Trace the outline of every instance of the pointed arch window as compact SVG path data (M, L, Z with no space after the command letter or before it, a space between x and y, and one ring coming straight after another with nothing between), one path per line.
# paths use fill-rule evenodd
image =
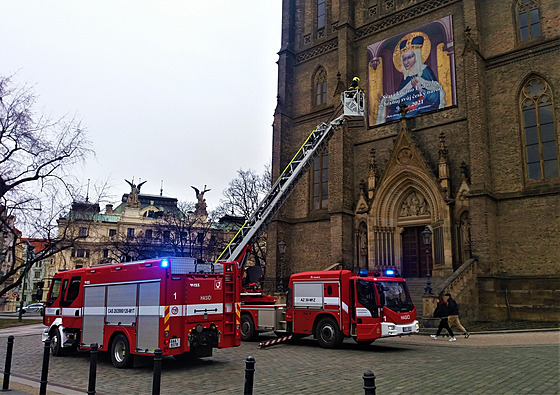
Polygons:
M314 160L313 167L311 174L312 178L311 186L312 188L312 199L311 206L313 210L326 209L328 208L328 152L326 149Z
M519 38L522 42L541 35L540 20L540 16L538 4L538 0L517 0L516 8L516 12L519 31Z
M315 103L316 106L326 104L327 100L327 83L326 72L322 67L316 72L314 81Z
M540 77L534 76L527 81L521 90L520 101L521 118L523 131L526 172L528 180L541 180L559 177L559 167L558 138L556 134L556 130L553 109L553 96L551 86Z

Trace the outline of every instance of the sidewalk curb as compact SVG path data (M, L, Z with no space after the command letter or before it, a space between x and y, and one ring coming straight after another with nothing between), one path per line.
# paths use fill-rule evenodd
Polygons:
M32 377L11 373L10 376L10 388L8 392L15 395L26 394L34 395L39 393L40 385L40 380ZM52 384L48 381L47 386L47 395L80 395L88 393L86 391L74 388L68 386Z
M471 335L497 334L519 333L542 332L552 332L556 331L560 332L560 328L543 328L541 329L532 329L502 330L495 330L481 331L473 332L469 331L470 336ZM418 335L427 336L435 333L438 330L435 328L422 328L418 333Z

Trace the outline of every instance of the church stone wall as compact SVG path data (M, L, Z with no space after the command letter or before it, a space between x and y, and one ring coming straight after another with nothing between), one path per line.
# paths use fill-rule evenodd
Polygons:
M278 129L282 163L274 162L275 171L282 170L316 124L332 119L339 99L334 93L337 72L341 72L341 82L346 87L353 75L361 77L361 86L367 90L369 45L450 15L453 19L453 29L457 106L414 117L407 122L412 137L426 162L428 175L437 179L440 142L440 134L444 132L451 189L446 203L454 216L468 210L471 229L471 253L477 260L478 279L471 290L457 296L468 319L546 319L558 316L560 241L560 180L532 183L526 182L518 98L521 87L531 72L542 76L553 88L558 128L560 109L560 68L552 66L559 55L560 11L555 0L540 0L542 37L520 43L517 36L514 1L438 0L379 2L327 0L327 23L321 37L314 27L314 1L295 0L291 50L295 65L279 76L281 92L286 85L293 91L293 110L285 114L293 120L293 127ZM374 148L379 178L377 188L383 183L401 123L397 122L373 127L348 127L338 131L329 145L329 210L310 210L310 175L304 176L280 212L277 228L284 233L288 248L285 259L290 272L319 269L339 261L356 268L355 231L357 225L353 212L361 195L360 182L367 184L371 159L370 150ZM320 65L327 71L327 105L314 106L313 76ZM457 259L457 242L446 239L446 255ZM460 185L468 188L459 208L455 193ZM456 226L458 218L452 217L450 227ZM466 173L462 174L461 162L466 162ZM467 27L471 28L470 40L465 33Z

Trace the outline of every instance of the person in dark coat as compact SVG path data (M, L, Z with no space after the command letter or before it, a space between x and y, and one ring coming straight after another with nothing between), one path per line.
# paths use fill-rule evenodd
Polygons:
M453 342L457 340L456 339L452 330L448 323L449 309L447 303L440 297L438 297L437 306L434 312L434 318L440 318L440 322L437 331L435 335L431 335L432 339L437 339L441 333L444 327L451 337L449 341Z
M446 293L444 297L445 300L449 309L449 314L448 323L450 327L454 325L460 330L464 333L465 338L468 338L470 335L468 331L464 328L460 321L459 316L459 308L457 302L452 298L450 293Z

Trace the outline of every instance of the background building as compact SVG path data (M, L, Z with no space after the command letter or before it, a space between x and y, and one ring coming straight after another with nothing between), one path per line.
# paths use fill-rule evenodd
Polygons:
M46 294L43 292L45 283L45 278L47 277L51 278L53 273L47 273L48 267L52 267L54 263L54 257L47 257L49 258L39 260L26 272L20 288L20 300L23 300L23 306L26 306L31 303L36 302L40 302ZM21 240L26 247L22 252L22 260L27 259L27 254L33 254L29 258L35 257L42 251L48 248L48 240L44 239L30 238L22 238Z
M87 202L74 202L67 215L59 220L59 239L72 241L72 246L57 254L52 270L48 269L51 277L55 271L104 264L173 256L188 256L213 262L240 226L238 218L226 216L218 221L208 217L205 203L202 193L197 204L182 204L175 198L140 193L140 185L131 184L131 192L123 195L121 203L115 208L111 205L107 205L103 214L98 204Z
M21 237L22 233L15 226L15 216L7 214L5 207L0 205L0 224L2 235L0 242L0 276L5 276L14 266L17 267L23 262L25 249L21 243ZM0 311L14 311L19 302L20 290L18 286L10 291L0 296ZM14 281L13 277L9 277L3 282L7 285L12 285Z
M268 253L277 267L268 269L268 275L286 277L297 271L325 269L335 264L350 270L396 268L413 283L422 283L431 273L435 293L445 290L458 298L465 318L485 320L515 319L560 320L560 209L559 145L560 33L560 11L556 0L475 1L471 0L283 0L282 46L279 55L278 103L275 113L273 144L273 178L277 177L310 132L319 124L341 115L339 94L357 75L369 101L366 122L350 123L336 133L325 150L293 192L268 230L268 245L287 244L281 260L277 249L270 248ZM427 226L432 236L426 247L421 238Z

